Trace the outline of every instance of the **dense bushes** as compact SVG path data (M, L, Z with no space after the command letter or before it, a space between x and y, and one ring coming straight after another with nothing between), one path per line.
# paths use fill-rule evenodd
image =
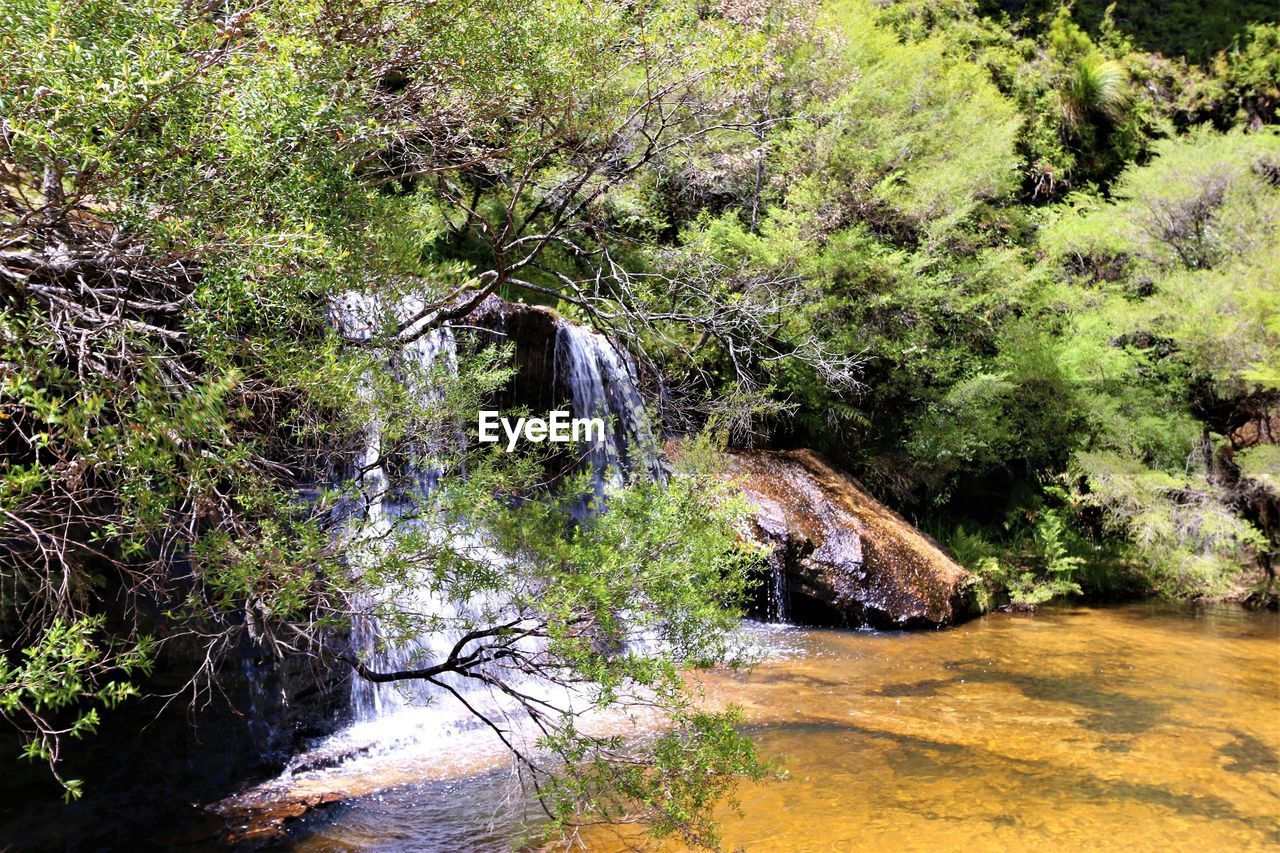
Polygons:
M400 456L445 433L506 379L499 350L465 361L458 380L437 374L430 405L406 388L407 367L389 355L496 293L546 303L605 330L634 352L672 430L708 426L729 440L817 445L860 474L874 491L937 531L985 579L992 603L1031 605L1055 595L1153 590L1181 596L1227 593L1277 548L1280 156L1275 22L1248 4L1206 16L1199 31L1143 31L1118 12L1029 4L1015 22L965 0L653 2L269 2L235 14L179 2L13 0L0 9L0 443L0 625L6 644L4 712L48 759L61 736L83 734L101 707L125 698L154 651L137 603L206 643L212 657L235 641L332 660L320 629L342 625L377 582L409 587L431 563L440 596L508 595L562 644L563 664L604 684L661 689L694 747L689 765L630 776L626 792L668 829L711 830L661 794L666 781L757 770L725 719L691 716L671 658L627 660L594 651L572 625L614 625L619 608L685 614L673 631L701 663L728 623L744 569L721 493L639 490L618 499L619 514L564 539L567 519L527 465L466 457L469 486L437 494L452 514L515 532L504 545L542 573L501 573L410 531L361 574L351 548L374 521L333 512L360 498L337 483L378 423L379 455ZM332 307L348 290L410 312L383 311L355 341L331 328ZM624 554L628 544L685 557L700 584L667 598L677 566ZM608 761L563 790L566 820ZM580 567L599 563L620 570L588 584ZM529 496L517 513L492 495ZM405 631L439 629L405 616Z
M1278 380L1275 272L1276 134L1258 124L1276 72L1263 57L1272 29L1254 26L1207 68L1138 53L1130 36L1106 21L1089 35L1064 7L1046 18L1037 36L970 16L966 4L906 1L879 8L855 2L829 5L816 25L822 36L792 64L790 84L813 99L770 135L771 194L757 225L734 209L696 218L681 238L759 271L794 271L807 296L794 321L862 360L862 395L833 395L799 365L779 366L773 388L792 414L761 418L758 428L823 446L982 564L994 590L1024 604L1053 594L1154 589L1175 595L1222 595L1275 548L1274 509L1261 482L1227 459L1233 429L1274 412Z

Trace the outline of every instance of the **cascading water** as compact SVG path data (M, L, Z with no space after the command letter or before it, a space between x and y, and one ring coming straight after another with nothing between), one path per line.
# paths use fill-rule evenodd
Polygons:
M554 385L565 387L572 402L573 418L601 418L606 422L605 439L586 449L585 461L591 469L594 499L588 504L585 500L579 511L588 513L603 502L607 487L620 484L625 473L640 474L659 481L665 476L655 452L655 443L642 398L635 384L636 367L628 355L614 348L602 334L562 321L557 325L554 355Z
M551 396L568 398L574 417L599 417L607 423L604 440L579 449L580 464L592 473L592 494L584 497L579 511L583 516L598 510L608 487L619 484L627 474L662 478L652 431L635 379L635 365L600 334L554 317L554 338L550 346L553 368ZM441 661L468 628L509 618L501 603L483 598L460 601L441 596L436 580L423 576L420 583L381 590L356 603L350 643L370 668L381 671L419 667ZM359 490L359 524L352 525L369 544L355 549L372 568L379 558L379 544L394 527L415 527L447 540L451 549L470 550L475 559L501 562L475 532L460 533L422 514L421 506L439 486L443 472L429 442L418 444L408 458L387 460L380 423L367 426L363 444L354 457L351 475ZM351 692L352 711L358 725L378 730L364 735L386 746L405 739L435 738L478 723L455 702L433 703L442 690L421 680L378 684L353 676ZM426 410L440 402L440 390L424 379L441 370L456 376L458 343L448 326L431 331L386 356L388 366ZM380 324L414 315L420 306L406 302L389 308L376 299L351 295L334 307L336 325L352 339L369 340ZM390 644L375 612L381 605L416 614L429 627L418 636ZM493 699L488 689L456 676L443 676L443 680L475 706ZM398 464L396 482L408 482L407 493L391 491L388 465ZM498 315L499 336L505 335L504 318Z
M422 437L408 444L406 459L392 459L384 446L382 425L373 420L365 427L363 441L354 456L348 477L357 485L358 499L340 510L360 541L356 550L357 560L372 564L379 559L380 545L398 525L415 526L424 523L415 515L422 500L435 491L444 472L438 458L444 450L439 437ZM389 645L375 613L381 598L394 598L397 604L446 623L481 616L440 599L426 582L411 589L386 590L362 596L353 603L350 645L376 670L404 668L417 660L446 655L453 641L445 631L425 633L408 643ZM445 326L426 332L387 356L387 365L425 411L438 404L442 395L429 378L437 368L456 375L457 363L456 341L450 328ZM422 307L410 299L388 307L375 297L347 293L334 307L334 319L340 330L351 339L368 341L382 324L414 315ZM369 722L405 705L406 699L422 693L421 684L388 685L352 678L351 705L355 720ZM393 489L387 466L394 464L401 468L397 491ZM355 571L366 571L371 567L356 565ZM366 383L363 394L373 393Z
M350 702L354 723L297 756L278 778L247 793L241 803L331 797L334 790L352 794L419 779L461 777L501 764L511 743L527 754L538 747L539 730L503 690L513 689L540 706L570 712L603 735L633 734L648 712L634 707L615 717L595 715L594 697L575 686L522 679L514 670L503 673L501 690L455 674L436 676L436 683L413 679L380 685L352 675ZM339 512L354 546L352 570L369 581L369 591L352 603L351 648L371 670L382 671L417 668L444 661L459 639L471 628L509 623L515 607L490 593L459 598L456 590L466 587L426 570L391 575L391 582L381 582L386 538L398 530L416 532L426 548L447 547L452 553L466 552L480 569L495 569L518 581L521 569L485 546L485 533L467 520L447 519L431 507L449 486L440 459L453 454L439 442L466 441L465 435L441 436L384 448L390 431L371 418L346 474L354 495ZM665 479L631 360L597 333L564 321L552 312L490 301L486 314L463 320L467 333L444 327L382 355L385 366L429 414L442 395L430 378L457 374L459 347L506 338L518 343L516 359L521 371L502 405L571 408L573 418L602 418L607 424L604 439L594 446L576 447L575 461L591 474L591 487L577 508L581 518L599 510L608 490L630 476ZM334 307L335 325L352 339L372 341L376 330L417 312L411 304L388 307L375 298L349 296ZM407 635L395 616L410 613L416 628ZM539 654L538 640L526 639L519 648L526 655ZM628 648L657 642L656 636L631 636ZM772 614L785 619L785 605Z
M776 623L786 623L789 618L789 593L787 576L781 568L770 566L767 593L767 620Z

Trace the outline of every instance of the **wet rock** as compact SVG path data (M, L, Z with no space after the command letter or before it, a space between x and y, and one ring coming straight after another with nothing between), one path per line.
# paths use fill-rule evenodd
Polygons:
M785 579L789 621L887 628L931 627L953 623L966 614L973 576L907 521L871 497L853 478L833 468L810 450L778 452L756 451L731 453L728 472L738 480L750 501L758 508L751 525L754 536L769 549L767 561L771 571Z
M507 344L512 348L512 360L516 373L494 403L501 409L527 407L536 413L567 406L570 398L568 391L563 388L556 371L556 348L559 329L565 322L550 308L508 301L495 296L489 296L461 322L459 329L462 333L471 332L474 345Z
M290 801L255 801L250 798L233 799L210 807L208 813L219 816L224 823L220 838L223 843L245 849L252 849L262 846L269 846L283 837L293 822L318 808L351 799L348 793L339 791L310 794Z
M12 762L0 784L0 850L114 850L127 838L132 849L210 848L223 832L222 821L213 819L198 804L221 799L250 781L275 776L299 747L336 730L349 720L349 671L317 665L301 657L276 661L246 642L229 654L219 667L208 695L191 705L186 684L205 656L198 644L178 638L166 643L153 675L143 684L150 697L130 700L104 715L96 735L64 742L61 773L84 781L84 799L68 803L42 762ZM13 756L20 752L16 736L0 731L0 751ZM158 635L167 627L156 623L151 633Z

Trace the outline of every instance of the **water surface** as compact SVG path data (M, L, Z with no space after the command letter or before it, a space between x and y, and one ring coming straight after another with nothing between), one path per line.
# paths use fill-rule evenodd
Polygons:
M1030 616L994 614L945 632L894 634L792 629L768 639L783 652L746 673L711 673L704 680L710 701L741 704L763 753L781 760L787 778L739 790L740 809L722 808L725 848L752 851L1022 849L1255 849L1280 845L1280 620L1275 613L1252 613L1229 607L1191 610L1136 605L1110 608L1055 608ZM297 850L505 850L528 846L530 829L518 819L528 811L510 770L499 763L484 772L430 774L430 761L417 765L406 785L404 768L386 775L387 788L313 814L293 828L288 843ZM683 849L677 844L660 845L633 830L593 829L575 839L587 850ZM375 774L360 790L380 788Z

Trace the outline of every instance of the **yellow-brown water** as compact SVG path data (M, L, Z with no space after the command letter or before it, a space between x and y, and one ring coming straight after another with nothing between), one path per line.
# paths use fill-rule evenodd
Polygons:
M734 701L746 709L750 730L765 754L782 760L787 779L739 790L740 812L722 811L725 848L755 851L891 850L1257 849L1280 846L1280 621L1275 614L1216 608L1197 611L1128 606L1047 610L1034 616L992 615L954 629L929 633L883 634L795 629L772 637L782 654L747 673L715 673L704 680L712 701ZM306 850L402 849L501 850L520 844L509 772L495 772L401 785L312 816L292 833L291 844ZM659 849L641 834L593 829L577 839L588 850Z

